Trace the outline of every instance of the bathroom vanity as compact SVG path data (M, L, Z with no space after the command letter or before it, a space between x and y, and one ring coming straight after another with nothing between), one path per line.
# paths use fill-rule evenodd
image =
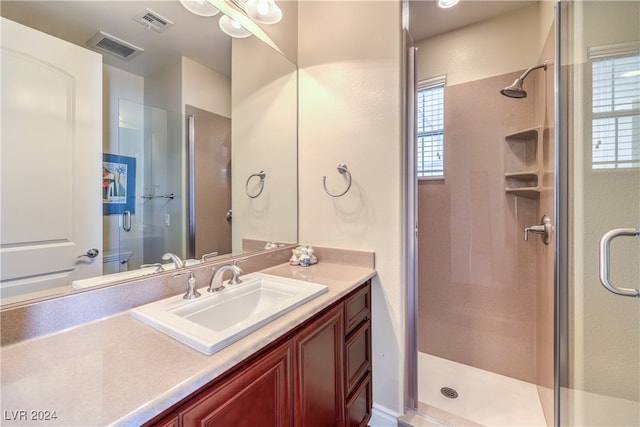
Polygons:
M292 266L286 263L266 265L273 257L273 253L258 254L242 264L246 272L259 271L265 274L327 285L327 291L211 355L206 355L147 325L130 315L129 309L72 326L66 317L75 312L77 318L85 311L97 312L99 306L86 306L87 299L96 304L113 294L114 300L130 303L147 299L149 292L179 284L183 294L182 283L168 275L105 289L101 293L77 294L66 299L35 303L16 309L3 311L3 332L10 327L12 332L6 336L0 349L2 412L12 419L3 421L8 425L43 425L43 421L29 418L29 414L49 413L56 415L47 421L46 425L193 425L199 420L206 420L213 425L248 425L352 426L367 425L372 406L371 389L371 279L376 275L371 252L325 250L318 264L308 267ZM212 263L192 268L203 286L210 275ZM36 331L51 327L52 322L70 326L41 334Z
M212 426L291 426L293 421L295 426L366 426L371 414L372 399L371 390L371 373L370 280L347 295L228 372L145 424L151 426L207 425Z

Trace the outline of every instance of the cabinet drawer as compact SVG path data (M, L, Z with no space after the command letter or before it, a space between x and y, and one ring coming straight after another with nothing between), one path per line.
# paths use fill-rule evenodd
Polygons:
M371 310L371 290L370 281L368 281L366 286L350 297L345 302L345 334L348 335L354 329L364 320L369 319Z
M361 380L366 373L371 369L371 321L367 320L366 322L360 325L360 327L349 336L345 344L345 383L346 393L348 396Z
M371 374L370 372L359 385L352 395L347 400L345 408L346 424L349 427L366 427L371 416L372 400L371 378Z

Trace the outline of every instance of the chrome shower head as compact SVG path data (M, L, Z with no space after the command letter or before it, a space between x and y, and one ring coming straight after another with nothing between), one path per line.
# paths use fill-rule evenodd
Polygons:
M524 80L530 72L536 69L543 68L546 72L549 61L545 60L543 64L532 67L528 69L518 78L510 85L504 88L500 92L505 96L518 99L527 97L527 93L522 87Z
M523 82L522 78L517 78L511 85L504 88L499 91L503 94L508 97L515 98L523 98L527 97L527 93L522 87Z

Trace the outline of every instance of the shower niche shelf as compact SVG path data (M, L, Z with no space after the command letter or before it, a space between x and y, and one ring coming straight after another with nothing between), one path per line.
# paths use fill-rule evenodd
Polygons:
M538 199L542 188L542 163L543 155L542 151L543 145L543 131L542 127L538 126L513 133L505 136L507 147L505 151L505 193L532 199Z

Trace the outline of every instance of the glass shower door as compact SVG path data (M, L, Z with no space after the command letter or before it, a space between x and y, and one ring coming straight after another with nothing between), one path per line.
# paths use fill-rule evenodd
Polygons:
M640 426L640 299L637 291L640 287L640 139L640 2L586 1L560 4L559 108L560 150L560 211L564 215L557 231L560 238L558 271L560 283L558 394L559 424L569 426Z
M184 139L184 114L125 100L120 98L117 146L111 147L109 151L116 155L119 162L128 162L128 187L127 204L105 220L105 251L114 254L118 261L112 268L122 271L138 269L141 265L163 262L162 255L168 251L186 259L186 239L185 206L183 194L185 180Z

